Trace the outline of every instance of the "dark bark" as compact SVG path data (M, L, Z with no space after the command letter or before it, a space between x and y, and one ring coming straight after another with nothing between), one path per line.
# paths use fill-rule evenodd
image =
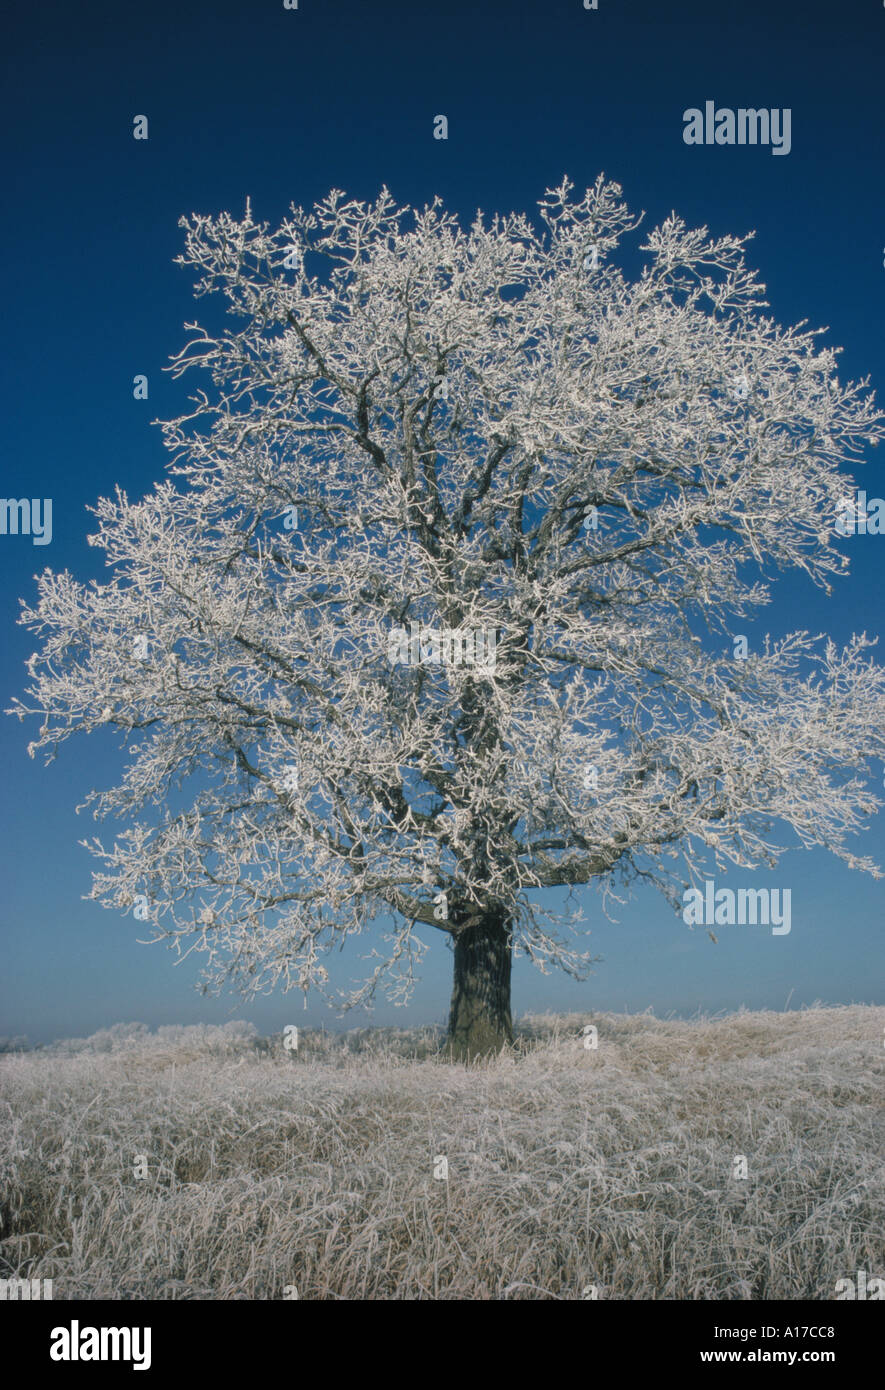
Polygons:
M498 1052L513 1041L511 1010L511 963L512 953L510 925L503 914L490 910L476 923L458 930L454 938L454 982L448 1030L447 1047L453 1059L464 1061Z

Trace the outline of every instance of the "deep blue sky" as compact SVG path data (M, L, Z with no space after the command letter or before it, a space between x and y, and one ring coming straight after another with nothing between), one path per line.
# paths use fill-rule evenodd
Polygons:
M775 319L829 327L846 377L870 376L880 398L885 387L885 186L881 161L885 8L876 0L711 4L709 0L602 0L594 13L575 0L302 1L294 13L277 0L197 0L141 6L82 2L8 5L4 19L3 162L8 208L0 226L5 332L3 495L54 498L54 538L42 549L25 537L0 537L3 708L22 692L33 637L15 624L20 596L32 597L35 570L70 568L80 579L103 574L102 559L84 542L92 522L84 508L117 485L140 497L163 472L165 456L153 419L181 414L190 385L160 371L184 341L183 322L202 316L186 271L171 263L182 247L178 216L193 211L241 213L248 193L256 219L276 222L291 202L310 203L334 186L369 199L386 183L397 201L421 205L438 193L458 213L530 210L566 172L582 191L603 170L652 226L672 210L719 235L757 229L749 257L759 267ZM205 1000L193 993L197 957L177 968L164 948L137 945L141 925L82 900L94 862L76 840L104 829L73 811L90 787L116 782L121 764L113 745L70 744L48 770L25 755L28 727L4 717L0 1032L41 1041L135 1019L153 1024L250 1017L263 1032L285 1024L340 1026L322 1005L276 998L248 1008L236 999ZM796 851L773 874L729 875L729 886L772 885L793 891L793 932L775 939L763 928L722 928L715 947L702 929L691 933L656 894L644 892L609 925L589 889L593 950L606 958L585 985L516 965L514 1008L704 1010L883 1000L883 884L848 871L832 858ZM798 628L830 631L840 642L853 630L879 631L885 537L859 536L846 541L854 569L832 600L790 578L751 637ZM763 147L689 147L682 141L682 112L711 98L720 106L792 109L792 151L784 158ZM376 1022L442 1020L448 1005L451 961L441 936L425 928L434 949L410 1011L379 1007ZM884 461L873 454L859 478L871 496L885 496ZM885 825L881 816L857 845L885 864ZM340 984L354 976L356 948L329 961ZM132 400L132 377L149 375L150 400ZM150 118L149 141L131 138L135 114ZM433 116L449 117L449 141L432 139Z

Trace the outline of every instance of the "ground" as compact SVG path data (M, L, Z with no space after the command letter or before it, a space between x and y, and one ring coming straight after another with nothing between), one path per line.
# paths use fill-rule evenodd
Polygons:
M0 1278L52 1278L55 1299L800 1299L833 1299L838 1278L884 1275L881 1241L885 1188L881 1158L885 1008L853 1006L682 1021L612 1014L530 1017L518 1023L516 1052L469 1068L437 1059L437 1030L368 1030L347 1034L300 1033L297 1052L252 1036L247 1025L149 1030L134 1024L50 1048L0 1056ZM581 1029L592 1022L599 1046L587 1049Z

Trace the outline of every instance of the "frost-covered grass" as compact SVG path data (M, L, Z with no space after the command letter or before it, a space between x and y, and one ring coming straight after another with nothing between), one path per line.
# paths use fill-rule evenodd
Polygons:
M246 1025L144 1029L136 1024L33 1052L0 1056L0 1277L53 1278L55 1299L281 1299L292 1284L302 1299L579 1298L594 1284L603 1299L833 1298L835 1281L861 1268L883 1275L882 1079L885 1008L854 1006L779 1014L744 1012L718 1020L662 1021L650 1016L595 1015L599 1049L585 1050L579 1033L586 1016L524 1019L517 1054L468 1068L439 1061L435 1030L370 1030L344 1035L302 1033L297 1054L257 1039ZM732 1176L735 1156L748 1159L748 1180ZM434 1179L434 1159L448 1159L448 1182ZM148 1177L134 1178L136 1154L147 1158Z

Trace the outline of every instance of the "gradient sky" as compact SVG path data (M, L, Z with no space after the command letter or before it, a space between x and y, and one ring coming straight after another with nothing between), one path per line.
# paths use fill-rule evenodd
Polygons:
M567 173L581 191L603 170L651 227L672 211L717 235L757 230L749 251L777 321L829 327L826 343L844 348L839 373L885 389L885 189L881 157L885 8L875 0L840 3L601 0L595 12L576 0L464 0L422 6L411 0L302 0L293 12L278 0L10 6L5 16L4 165L9 203L0 230L6 346L3 495L53 498L55 536L41 549L26 537L0 536L0 613L3 707L22 694L34 638L16 624L19 597L34 597L33 574L46 565L86 578L103 576L103 556L87 547L88 505L118 485L137 498L162 476L166 457L154 419L181 414L191 383L161 373L203 305L192 300L189 273L171 262L182 246L178 217L191 211L240 213L249 194L255 219L276 223L292 201L309 204L333 187L369 200L386 184L398 202L421 206L438 193L462 218L533 207ZM0 1033L44 1041L131 1020L156 1024L250 1018L263 1033L285 1025L340 1027L365 1023L365 1014L340 1020L317 1000L305 1012L300 994L252 1003L197 996L198 956L177 967L165 947L138 945L143 925L86 901L93 861L77 840L111 830L74 811L91 787L116 783L123 760L113 739L68 743L50 768L26 757L30 727L3 717L3 891L0 919ZM591 950L604 958L584 984L515 964L514 1010L653 1010L659 1014L884 1000L882 928L884 883L848 870L830 856L796 850L772 874L731 872L727 885L791 888L793 931L776 938L764 927L722 928L715 946L702 928L691 932L656 893L643 890L608 923L593 889L586 890ZM782 580L773 604L747 632L752 643L799 627L844 641L853 630L879 633L885 536L847 539L853 571L829 601L798 577ZM764 147L691 147L682 142L682 112L711 99L719 106L792 109L792 151L785 158ZM373 1022L440 1022L448 1010L452 960L441 935L424 927L433 948L409 1009L378 1005ZM370 933L327 961L341 986L360 973L358 957L374 943ZM885 817L878 817L855 847L885 865ZM873 452L858 477L870 496L885 496L884 459ZM131 396L135 373L150 377L149 401ZM131 138L135 114L150 118L149 141ZM433 116L448 116L449 140L432 139Z

